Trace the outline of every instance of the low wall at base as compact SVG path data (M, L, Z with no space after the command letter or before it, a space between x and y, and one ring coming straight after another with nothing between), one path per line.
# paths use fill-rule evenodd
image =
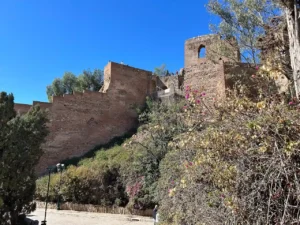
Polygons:
M96 205L86 204L79 204L68 202L64 203L63 202L60 206L61 210L68 210L81 211L88 212L101 213L116 214L127 215L148 216L148 217L152 216L152 211L151 209L143 210L136 210L138 209L131 210L127 209L129 208L121 207L105 207ZM40 201L36 202L37 206L37 208L45 208L45 202L38 202ZM56 209L57 207L58 206L54 203L48 203L48 204L47 208L52 209Z

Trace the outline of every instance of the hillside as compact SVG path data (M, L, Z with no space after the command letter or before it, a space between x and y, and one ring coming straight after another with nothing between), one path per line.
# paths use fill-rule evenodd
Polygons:
M78 167L70 166L63 174L61 191L64 201L111 206L115 205L141 209L152 208L154 204L159 203L162 220L169 224L201 224L220 224L224 221L238 221L242 224L268 220L274 222L284 215L286 221L293 221L298 212L294 206L298 204L297 193L299 185L298 181L299 129L300 124L296 102L286 103L283 98L276 94L276 89L272 88L272 80L258 72L253 79L258 91L263 91L261 95L254 98L247 98L247 87L229 93L226 102L216 102L212 105L209 104L207 94L186 86L186 98L166 105L148 100L146 109L140 115L140 126L136 134L121 144L108 149L100 149L93 158L81 160ZM37 198L42 200L45 198L47 178L43 178L37 181ZM50 198L55 202L59 179L59 175L54 175L51 182Z

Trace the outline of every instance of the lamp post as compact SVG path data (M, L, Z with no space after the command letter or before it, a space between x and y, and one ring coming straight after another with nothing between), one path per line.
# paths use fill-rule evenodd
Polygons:
M41 225L46 225L47 221L46 220L47 209L48 201L49 192L50 182L51 172L53 171L54 167L52 166L51 168L51 166L47 168L48 172L48 181L47 192L46 199L45 212L44 219L41 223Z
M57 163L59 164L56 165L57 171L58 172L60 172L60 177L59 186L57 200L57 210L60 210L60 191L61 185L62 171L63 171L65 167L64 164Z

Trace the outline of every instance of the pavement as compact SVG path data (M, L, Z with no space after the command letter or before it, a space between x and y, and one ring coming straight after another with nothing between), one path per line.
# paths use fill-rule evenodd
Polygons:
M47 209L47 216L46 220L48 225L153 225L152 219L148 217L144 217L128 215L108 214L98 213L82 212L66 210L61 210ZM44 218L44 209L38 209L26 217L32 220L38 220L40 225Z

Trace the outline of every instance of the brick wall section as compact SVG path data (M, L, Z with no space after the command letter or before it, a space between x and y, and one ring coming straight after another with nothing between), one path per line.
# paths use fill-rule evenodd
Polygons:
M143 104L146 96L151 94L151 92L155 91L155 87L152 86L152 72L134 68L128 66L115 63L111 63L111 81L107 94L114 93L115 98L119 99L124 102L126 99L126 104Z
M29 111L32 106L32 105L25 104L21 104L15 103L14 106L15 111L18 113L23 114Z
M213 50L213 46L216 42L221 41L219 37L215 35L207 35L190 39L185 42L185 63L184 86L191 86L195 90L206 92L208 99L219 98L225 98L225 82L224 67L223 60L219 60L220 56L216 55ZM203 58L198 58L199 48L204 45L206 49L206 56Z
M217 38L213 35L207 35L205 36L201 36L187 40L185 43L184 54L184 64L185 68L201 63L207 59L203 58L198 58L198 53L200 45L201 46L205 46L206 50L206 58L213 57L211 52L210 50L213 38L214 39L216 39Z
M50 122L49 125L50 133L47 138L46 142L43 146L44 153L37 167L37 172L40 173L44 172L48 166L53 165L68 158L82 155L97 145L107 143L114 137L123 135L137 125L137 115L135 109L144 104L146 96L155 89L152 84L151 80L152 72L139 69L111 62L105 68L104 79L105 83L102 92L96 92L86 91L82 93L75 93L71 95L55 96L52 104L39 102L34 102L34 104L38 104L44 109L48 109ZM16 109L24 112L30 108L30 106L24 106L16 104Z
M237 44L234 40L228 41L221 40L221 38L217 35L206 35L189 39L185 43L185 65L184 86L192 86L192 88L197 90L206 92L207 96L207 99L211 99L215 98L220 100L225 98L225 72L225 68L224 63L232 64L236 64L240 59L240 53L238 49ZM199 58L199 50L204 45L206 49L206 53L205 57Z
M206 93L207 99L213 100L213 98L220 99L225 98L225 82L224 69L223 62L216 64L208 60L204 61L204 59L202 62L192 66L185 68L185 72L184 83L185 86L191 86L192 90L197 90Z

